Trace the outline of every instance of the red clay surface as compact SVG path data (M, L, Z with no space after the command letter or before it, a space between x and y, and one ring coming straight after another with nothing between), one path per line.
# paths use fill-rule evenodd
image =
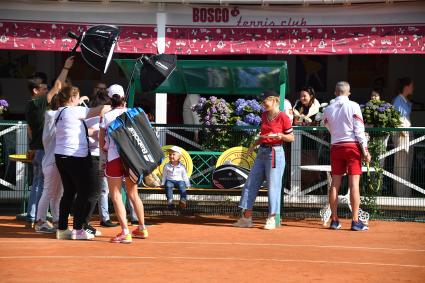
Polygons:
M383 222L370 222L371 230L366 232L348 232L349 221L343 221L343 231L333 231L324 229L318 221L286 221L281 228L271 231L261 230L263 219L256 223L255 228L249 229L232 228L233 218L226 217L197 216L193 217L148 217L150 238L145 240L134 239L132 245L112 244L108 242L111 236L119 232L119 228L100 228L103 235L91 241L63 241L55 240L53 235L40 235L24 227L24 223L17 221L11 216L0 216L0 282L201 282L402 282L425 282L425 224L417 223Z

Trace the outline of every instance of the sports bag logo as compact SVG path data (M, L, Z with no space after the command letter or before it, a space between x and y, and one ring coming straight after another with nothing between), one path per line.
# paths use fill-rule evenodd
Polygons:
M141 149L143 154L143 158L149 162L154 162L154 160L151 154L150 155L145 145L142 141L133 127L129 127L126 129L128 129L132 136L135 140L138 145Z

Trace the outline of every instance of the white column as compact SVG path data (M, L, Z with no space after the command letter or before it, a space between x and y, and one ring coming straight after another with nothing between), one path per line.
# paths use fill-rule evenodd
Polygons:
M156 16L157 20L157 50L159 54L161 54L165 52L166 30L166 22L167 14L164 12L158 12Z
M166 14L163 10L163 4L158 6L159 11L156 16L157 22L157 50L159 54L165 53L165 39L166 27L165 29L166 23ZM156 93L155 110L155 122L159 124L167 124L167 93ZM166 137L165 128L159 126L158 131L158 136L161 147L166 144Z
M167 122L167 93L156 93L155 108L155 122L158 124L166 124ZM165 128L159 127L161 128L157 128L159 134L158 138L159 138L160 145L162 146L166 144L166 137Z

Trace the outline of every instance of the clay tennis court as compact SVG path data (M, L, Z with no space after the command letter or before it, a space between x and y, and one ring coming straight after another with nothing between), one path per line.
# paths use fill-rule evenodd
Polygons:
M110 237L118 232L119 228L102 228L103 235L92 241L63 241L55 240L53 235L37 234L32 230L24 228L24 222L17 221L13 216L1 216L0 221L0 282L7 282L208 282L313 282L317 281L336 282L425 282L425 224L401 222L370 222L371 230L366 232L352 232L348 230L349 220L343 220L343 231L333 231L323 228L318 220L285 221L282 228L271 231L261 230L263 219L252 229L232 228L232 217L193 216L189 217L172 216L147 218L149 224L150 238L145 240L135 239L131 245L108 243Z

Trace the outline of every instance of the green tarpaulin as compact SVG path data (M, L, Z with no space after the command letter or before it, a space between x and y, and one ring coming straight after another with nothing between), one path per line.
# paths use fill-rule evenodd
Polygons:
M154 92L161 93L169 93L180 94L195 93L203 95L235 95L239 96L248 95L258 95L267 90L272 90L279 94L281 98L281 109L283 107L288 75L286 61L230 60L178 60L176 69L173 72ZM135 93L142 93L140 82L140 71L141 63L137 63L136 70L131 87L128 102L129 106L132 107ZM115 59L115 61L123 71L128 79L130 78L136 59Z

